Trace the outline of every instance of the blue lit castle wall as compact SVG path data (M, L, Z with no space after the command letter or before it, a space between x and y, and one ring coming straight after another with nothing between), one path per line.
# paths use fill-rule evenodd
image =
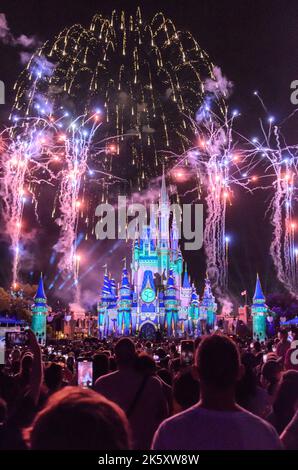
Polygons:
M132 248L132 257L130 274L125 265L123 269L121 281L117 292L115 282L105 273L98 310L98 325L99 337L105 337L111 335L142 335L148 337L159 331L169 336L196 335L201 332L201 320L205 318L210 329L214 328L217 306L207 278L202 303L200 303L195 287L190 284L186 268L183 275L183 259L178 243L178 231L177 222L174 214L171 226L169 226L170 214L170 203L163 174L157 220L150 220L150 226L144 226L141 233L137 235Z

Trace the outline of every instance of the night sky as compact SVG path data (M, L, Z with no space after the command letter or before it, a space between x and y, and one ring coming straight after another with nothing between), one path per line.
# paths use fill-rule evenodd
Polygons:
M264 115L256 99L253 95L253 90L258 90L276 121L280 121L295 109L290 100L290 83L298 77L298 0L263 0L235 1L229 0L137 1L114 1L104 2L87 0L76 2L69 0L52 1L34 0L10 0L1 2L0 11L5 13L12 32L17 36L21 34L35 35L42 41L52 38L65 27L77 23L87 26L95 13L100 12L109 15L114 8L122 8L129 12L135 12L137 6L141 5L143 18L149 18L160 10L173 20L178 29L189 29L209 55L211 59L234 84L234 89L230 101L231 109L237 108L242 114L238 122L238 130L250 137L258 133L258 118ZM269 218L264 216L270 192L252 196L236 190L233 206L229 208L227 219L227 232L231 236L230 255L230 289L237 296L245 287L252 294L256 272L259 272L266 292L280 288L276 280L272 263L269 256L269 248L271 233ZM0 79L4 81L6 86L6 106L0 106L1 123L5 122L9 108L12 103L12 86L22 68L20 62L18 49L0 45ZM203 257L201 253L195 256L186 256L189 262L189 269L201 290L204 272ZM37 278L37 269L42 269L50 281L55 274L49 264L49 257L38 247L36 253L38 259L34 269L33 281ZM7 250L2 242L0 273L0 285L8 284L9 267ZM286 137L289 142L295 141L297 133L297 119L293 119L286 129ZM99 275L95 272L93 279Z

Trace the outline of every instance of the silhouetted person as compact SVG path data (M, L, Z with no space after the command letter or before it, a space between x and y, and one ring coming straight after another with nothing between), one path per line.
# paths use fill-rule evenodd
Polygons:
M250 352L244 352L241 356L241 360L244 370L241 379L237 382L236 391L236 400L239 405L254 414L260 417L265 418L270 410L271 406L270 398L266 389L259 386L257 376L254 368L255 362L255 356Z
M235 403L235 389L242 372L238 350L235 344L230 338L216 334L203 339L196 354L196 362L200 383L200 400L198 404L183 412L163 422L155 434L152 447L157 450L240 450L263 449L281 449L281 443L277 434L273 427L258 417L248 412Z
M104 353L96 353L93 357L93 384L95 384L96 380L100 377L107 374L109 371L109 357Z
M296 413L291 421L281 435L281 440L286 450L298 450L298 411L297 409Z
M290 370L291 371L284 372L278 385L272 408L273 408L272 413L268 416L268 420L275 428L280 435L289 423L293 417L295 413L298 406L298 371Z
M44 381L48 389L49 394L51 394L57 391L62 387L63 377L63 370L61 365L56 363L52 363L45 369L44 376Z
M174 413L177 413L187 409L194 405L198 402L200 395L200 387L198 379L194 375L193 371L189 368L177 374L174 379L173 384Z
M25 432L30 448L34 450L125 450L130 448L129 433L129 427L124 412L115 404L93 391L76 387L66 387L50 397L44 409L37 414L30 429Z
M121 338L117 343L115 347L115 354L118 367L117 371L111 373L101 377L95 383L95 390L116 403L125 411L129 420L131 426L133 437L133 447L136 449L148 449L152 440L153 435L159 424L167 415L167 405L161 384L158 378L150 375L144 374L139 370L137 370L137 356L134 342L128 338Z
M285 330L280 330L278 334L279 341L277 344L276 348L276 352L277 356L281 358L282 362L283 363L284 363L285 357L287 352L290 347L290 343L288 339L288 332Z

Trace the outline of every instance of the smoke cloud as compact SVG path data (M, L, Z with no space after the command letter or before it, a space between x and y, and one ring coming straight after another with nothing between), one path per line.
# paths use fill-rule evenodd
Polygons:
M204 83L205 91L212 93L218 97L222 97L227 98L229 97L232 91L233 85L233 83L226 78L222 73L221 68L217 66L213 66L213 71L214 79L208 78L206 79Z
M12 33L8 24L6 16L4 13L0 13L0 42L6 45L13 47L20 47L26 49L34 49L40 45L40 41L34 36L28 36L22 33L20 36L16 36Z

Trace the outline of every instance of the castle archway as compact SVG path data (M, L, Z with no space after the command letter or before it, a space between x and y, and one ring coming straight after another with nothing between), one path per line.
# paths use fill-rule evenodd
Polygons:
M143 323L140 328L139 335L140 338L145 339L152 340L156 338L156 327L152 322L146 321L148 322Z

